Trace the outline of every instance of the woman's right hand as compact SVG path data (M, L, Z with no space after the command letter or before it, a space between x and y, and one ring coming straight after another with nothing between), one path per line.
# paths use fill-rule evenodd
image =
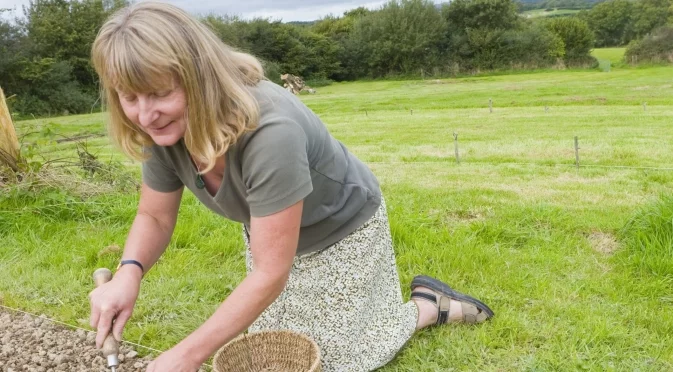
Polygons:
M97 329L96 344L96 348L101 348L104 341L112 328L113 337L120 342L124 326L132 314L135 303L139 293L140 285L142 274L138 268L133 265L124 265L117 271L112 280L94 289L89 295L91 306L91 312L90 323L91 327Z

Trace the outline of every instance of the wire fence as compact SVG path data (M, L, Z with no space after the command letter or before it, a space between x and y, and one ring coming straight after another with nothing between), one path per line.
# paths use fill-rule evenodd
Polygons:
M481 161L477 162L469 163L471 165L502 166L512 165L525 166L554 167L583 168L593 168L616 169L650 170L661 171L673 171L673 167L658 167L638 166L604 165L582 164L579 167L574 164L567 164L561 163L551 164L545 163L523 162L488 162ZM453 162L453 160L452 159L445 161L397 161L375 162L366 162L366 164L387 165L385 164L396 165L404 165L431 164L444 165L448 162Z
M439 165L448 163L491 166L526 166L549 167L574 167L578 170L584 168L635 170L673 171L673 165L651 166L652 165L592 164L590 159L586 159L582 155L579 136L575 136L568 145L574 144L574 159L546 159L542 161L490 161L479 158L466 157L461 150L458 132L452 132L453 146L447 142L446 146L451 148L454 156L437 157L430 161L420 160L398 160L376 161L366 161L366 155L361 158L365 163L375 165L384 165L388 164L395 165L435 164ZM89 133L72 136L61 136L55 143L80 142L92 138L105 137L102 133ZM496 107L494 99L489 98L480 109L488 109L492 115L497 109L507 107ZM411 116L424 116L424 111L415 110L407 107L406 111ZM355 112L369 117L369 109L360 109ZM648 102L641 102L642 112L648 112ZM428 136L437 136L436 128L427 128L432 130L428 132ZM137 162L121 160L125 165L137 165ZM550 110L550 106L540 106L547 114ZM55 147L42 154L58 151ZM112 159L113 155L106 153L99 156L108 156ZM667 146L668 144L662 143L656 145ZM423 128L416 128L416 134L419 130ZM34 131L27 134L39 133ZM32 126L40 126L33 123ZM98 149L104 149L105 145Z
M458 165L466 163L470 165L505 166L511 165L526 166L551 167L573 167L578 170L582 168L619 169L643 170L666 171L673 171L673 165L655 166L623 165L587 164L583 162L581 156L578 136L574 136L574 163L569 159L565 162L559 160L540 162L523 162L501 161L495 162L491 161L477 160L471 161L462 157L459 144L458 135L455 131L453 134L454 144L453 143L454 156L437 157L435 161L418 161L414 160L384 161L364 161L368 164L377 165L393 164L398 165L435 164L445 165L451 163Z

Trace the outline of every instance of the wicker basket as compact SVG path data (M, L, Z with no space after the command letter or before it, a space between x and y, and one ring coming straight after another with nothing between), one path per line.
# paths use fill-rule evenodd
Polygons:
M305 335L290 331L264 331L241 335L224 346L217 352L213 360L214 372L320 372L320 352L316 343Z

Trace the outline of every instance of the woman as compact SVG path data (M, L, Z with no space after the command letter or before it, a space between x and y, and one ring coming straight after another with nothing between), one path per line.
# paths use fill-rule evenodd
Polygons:
M176 7L162 3L142 2L119 11L104 24L93 45L92 57L110 113L110 136L127 155L142 160L143 181L137 216L132 224L120 266L111 281L91 292L91 326L98 329L97 346L111 330L117 340L132 313L142 277L163 253L172 235L184 186L190 189L208 208L225 217L242 223L247 251L248 275L203 325L152 363L147 371L175 372L194 371L218 349L245 330L290 329L307 334L320 345L324 371L368 371L388 363L418 328L453 322L481 323L494 315L488 307L472 297L458 293L435 279L419 275L412 283L412 300L403 304L385 206L377 180L370 170L329 134L324 124L297 98L280 87L264 79L261 66L253 56L233 51L198 21Z

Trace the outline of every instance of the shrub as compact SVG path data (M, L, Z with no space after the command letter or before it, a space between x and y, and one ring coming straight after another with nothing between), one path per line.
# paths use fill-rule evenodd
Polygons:
M567 66L586 63L589 59L591 50L594 45L594 36L586 21L580 19L575 17L568 17L564 18L556 18L549 21L546 24L547 29L560 37L564 44L565 52L564 61Z
M673 26L665 26L656 30L651 34L638 41L631 42L626 50L625 57L626 61L632 63L644 63L642 62L657 63L665 62L668 63L673 63Z
M521 30L506 31L503 36L503 51L502 56L503 62L510 61L513 66L519 65L519 67L528 69L548 67L555 64L558 60L564 56L564 49L563 42L559 36L538 25L534 25Z
M17 98L9 103L11 111L39 116L52 115L60 115L89 112L96 101L96 92L89 93L83 90L77 81L72 78L72 68L67 61L56 61L50 58L45 58L34 61L24 61L24 66L20 78L25 82L23 91L17 92Z

